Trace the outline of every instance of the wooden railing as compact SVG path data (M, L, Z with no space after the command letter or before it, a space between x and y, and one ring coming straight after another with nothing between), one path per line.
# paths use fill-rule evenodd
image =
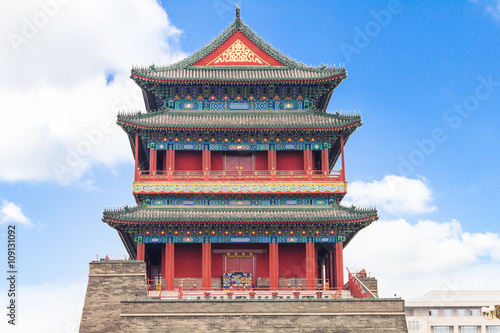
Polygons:
M236 181L325 181L345 181L345 177L341 171L321 171L317 170L311 171L249 171L245 170L239 171L158 171L154 172L141 170L138 175L136 181L140 182L171 181L211 181L215 182Z
M342 291L338 288L327 288L328 284L328 280L314 280L314 288L310 289L306 287L307 281L303 279L292 284L288 283L285 289L273 290L266 288L256 288L250 287L245 288L229 287L225 288L221 287L217 288L213 287L207 290L200 288L195 279L179 279L178 283L174 286L166 286L163 279L158 279L154 280L148 280L148 298L166 299L170 298L179 299L187 299L191 300L196 299L202 300L211 299L321 299L342 298Z

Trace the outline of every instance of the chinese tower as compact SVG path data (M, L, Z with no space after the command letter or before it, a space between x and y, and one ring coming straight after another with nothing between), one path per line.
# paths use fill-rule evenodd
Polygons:
M147 112L119 114L117 122L129 138L135 160L133 192L138 206L104 211L103 221L118 232L131 260L124 261L104 260L92 263L80 332L112 331L117 332L152 331L153 326L174 331L196 331L196 327L205 327L202 331L233 331L251 327L256 318L245 323L241 313L272 313L280 303L304 313L304 306L318 313L315 303L329 302L341 312L344 297L354 301L357 294L376 299L374 294L362 283L363 275L350 276L357 291L352 291L351 281L344 285L343 249L359 231L378 219L376 210L342 207L341 202L347 191L344 147L349 138L361 124L361 116L327 112L327 108L335 88L347 77L345 67L309 67L284 55L268 44L243 23L236 7L236 19L220 35L196 53L173 65L132 68L131 77L142 90ZM297 325L298 331L318 321L306 315ZM106 313L111 320L101 322L92 313ZM271 320L264 324L280 328ZM190 327L189 318L199 326ZM110 293L105 300L101 297L103 293Z

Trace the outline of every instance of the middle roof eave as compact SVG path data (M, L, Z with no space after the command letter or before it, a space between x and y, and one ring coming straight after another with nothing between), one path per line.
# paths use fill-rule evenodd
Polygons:
M296 223L312 222L345 223L356 223L363 222L370 223L378 219L377 211L373 209L365 210L341 207L315 208L243 208L239 207L213 208L199 207L199 209L194 208L168 207L157 207L144 205L120 210L110 211L105 211L102 219L106 222L121 222L125 223L146 222L160 223L181 222L212 222L217 223L222 221L229 222L283 222Z
M260 130L264 129L275 130L311 129L312 130L340 130L356 128L361 126L361 117L357 115L355 116L349 116L337 114L331 114L315 111L296 111L240 112L220 111L216 112L206 111L193 112L175 111L168 111L164 110L151 113L143 114L123 114L118 116L118 124L124 128L135 128L156 130L161 129L213 129L218 130L222 129L251 130L255 129Z

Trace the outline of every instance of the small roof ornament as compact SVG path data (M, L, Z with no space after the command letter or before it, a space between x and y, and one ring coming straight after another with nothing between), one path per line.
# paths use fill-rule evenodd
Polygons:
M240 19L240 8L236 3L235 5L235 15L236 19Z

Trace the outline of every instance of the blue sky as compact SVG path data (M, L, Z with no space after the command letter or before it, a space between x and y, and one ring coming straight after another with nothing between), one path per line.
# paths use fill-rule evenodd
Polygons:
M378 205L380 221L361 232L344 252L347 267L364 267L381 280L379 290L385 296L415 297L432 289L485 289L487 278L500 276L500 235L495 209L500 199L499 115L500 97L500 1L399 2L395 1L272 1L240 0L242 20L267 42L294 59L307 64L345 64L349 77L334 91L328 111L360 112L364 124L350 139L346 147L346 173L350 184L347 204ZM117 111L144 109L142 97L129 77L131 65L168 64L197 51L220 33L234 20L233 1L107 1L49 1L0 4L0 50L0 100L2 119L0 130L0 247L6 247L7 224L18 223L20 301L28 294L40 296L30 308L25 302L19 319L25 323L12 332L29 332L28 318L42 318L46 314L39 305L48 294L71 312L42 329L71 333L81 310L90 260L110 254L126 254L116 232L101 222L103 208L134 205L131 189L133 166L131 150L125 134L114 124ZM0 267L6 272L6 255L0 258Z

